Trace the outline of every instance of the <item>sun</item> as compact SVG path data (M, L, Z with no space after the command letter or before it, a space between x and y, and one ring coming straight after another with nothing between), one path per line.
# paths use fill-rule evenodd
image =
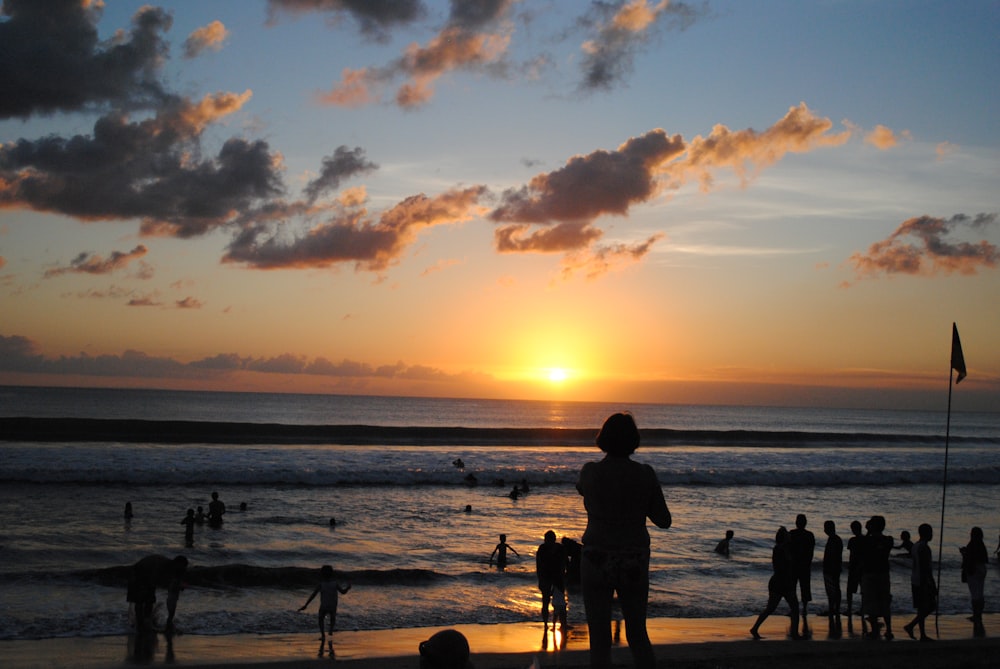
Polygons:
M547 373L548 380L553 383L562 383L568 379L568 373L566 369L556 367L554 368L550 368Z

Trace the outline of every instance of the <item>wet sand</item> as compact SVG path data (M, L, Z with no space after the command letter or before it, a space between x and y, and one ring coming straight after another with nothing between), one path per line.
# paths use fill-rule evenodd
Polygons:
M855 669L924 669L1000 667L1000 637L971 639L971 625L964 616L941 616L939 641L924 644L910 640L901 628L910 616L897 617L895 641L875 641L858 638L826 639L825 619L814 618L814 639L796 642L786 638L788 619L783 616L771 616L762 627L763 640L753 641L748 634L753 618L697 619L654 619L648 624L660 667L675 669L759 669L792 666L816 669L850 668ZM188 668L255 666L264 669L312 668L332 663L328 654L319 657L319 640L316 634L207 636L180 633L171 640L160 634L148 653L137 658L132 640L126 637L79 638L0 642L0 664L7 669L105 669L144 665L171 665ZM528 669L536 658L540 667L588 667L587 636L572 629L560 650L561 639L538 623L511 624L451 626L468 637L476 669ZM417 645L443 627L361 631L342 631L334 633L335 662L351 669L418 668ZM625 639L612 655L616 666L632 666ZM1000 613L986 616L987 632L1000 629ZM927 629L934 635L933 621Z

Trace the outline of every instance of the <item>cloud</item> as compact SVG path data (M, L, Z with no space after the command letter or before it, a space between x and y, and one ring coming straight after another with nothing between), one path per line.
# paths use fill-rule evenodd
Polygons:
M172 19L164 10L146 5L133 16L131 30L118 32L110 41L100 41L96 27L104 4L90 0L4 0L0 11L0 79L3 83L3 93L0 97L0 119L78 110L108 104L133 108L152 108L170 97L158 80L160 68L168 53L168 46L163 34L171 28Z
M689 144L679 135L669 136L660 128L630 139L613 151L599 150L569 159L563 167L535 176L525 185L503 191L498 205L487 215L489 220L501 224L494 232L495 249L502 253L565 253L562 273L565 278L581 271L591 278L642 258L661 236L657 234L636 245L598 246L603 233L593 222L603 215L627 216L633 206L648 202L664 190L678 188L690 179L697 179L706 190L712 187L715 173L720 169L732 169L745 185L761 171L791 153L844 144L851 136L851 129L831 135L832 121L815 116L804 103L790 109L786 115L762 133L751 129L732 131L718 124L707 138L696 136Z
M281 12L296 14L317 12L331 14L335 23L346 16L354 19L358 24L363 34L370 38L382 41L387 40L392 27L412 23L423 16L425 9L421 0L268 0L268 10L269 22L273 23Z
M219 51L222 47L229 34L225 26L221 21L216 20L193 31L184 42L183 53L186 58L195 58L208 50Z
M622 269L626 266L640 262L650 251L655 243L664 237L662 232L651 236L644 241L632 244L621 243L606 245L596 245L592 248L578 252L567 254L561 262L560 273L563 279L568 280L581 271L587 279L594 279L608 272Z
M733 131L723 125L716 125L708 137L697 136L692 140L684 157L668 166L665 172L674 180L670 187L677 187L690 178L698 179L703 190L710 190L714 183L713 171L722 168L730 168L739 176L744 186L765 168L776 163L789 153L804 153L819 148L839 146L847 142L853 134L850 128L839 133L829 134L833 124L829 119L816 117L804 102L795 107L791 107L784 117L763 132L748 129Z
M653 2L646 0L629 0L625 2L592 2L592 16L583 18L584 23L592 24L597 35L581 44L584 55L582 62L583 77L579 87L583 90L608 90L620 84L631 73L634 56L668 18L672 22L672 26L682 30L688 27L705 13L705 9L699 9L687 3L664 0Z
M562 168L535 176L528 184L516 189L509 189L502 194L500 205L489 214L490 219L497 222L540 223L589 221L604 214L625 215L633 204L644 202L652 197L656 189L656 175L661 166L684 151L685 145L681 136L668 137L664 130L656 129L636 138L630 139L613 151L599 150L586 155L573 157Z
M884 150L895 147L902 138L909 138L911 134L907 131L898 134L889 128L881 124L876 126L874 130L865 135L864 139L865 143L872 145L879 149Z
M866 253L856 252L847 261L853 265L858 279L870 278L883 274L902 274L920 276L957 273L965 275L972 275L982 268L995 268L1000 260L1000 248L984 239L976 242L951 241L950 237L965 230L975 230L995 225L999 217L996 213L981 213L973 217L963 214L957 214L948 219L932 217L926 215L907 219L886 239L872 244Z
M252 94L248 91L242 94L222 93L206 96L200 101L174 100L150 118L134 121L120 111L99 117L90 136L78 135L68 139L53 135L34 141L24 139L0 146L0 208L21 208L64 214L83 220L114 220L143 219L143 233L192 237L233 221L238 214L283 192L279 159L262 140L227 139L216 157L201 157L200 135L207 125L240 109Z
M317 96L319 102L342 106L358 106L379 101L382 97L381 90L399 77L407 79L397 90L394 97L395 103L401 108L412 109L427 103L433 95L433 83L445 73L456 70L478 70L499 64L506 54L510 40L509 31L501 22L515 0L452 0L449 18L445 26L426 45L410 44L400 58L383 67L345 68L341 75L341 81L330 90Z
M485 186L476 186L463 189L455 189L434 197L423 195L411 196L375 217L362 205L347 206L337 203L329 206L330 218L299 236L284 240L279 231L266 224L248 225L228 246L222 261L238 263L257 269L302 268L322 268L353 261L357 270L382 271L395 262L423 228L461 222L481 213L478 203L486 194Z
M401 361L392 364L378 365L346 359L334 363L322 356L312 359L289 352L266 358L245 357L234 353L220 353L190 362L183 362L167 357L152 356L139 351L127 350L123 354L92 356L83 353L55 358L47 357L40 352L36 342L22 335L0 335L0 372L8 372L138 378L210 378L240 372L322 376L345 379L396 379L414 381L448 382L463 381L483 375L466 373L452 374L439 369L422 365L408 365Z
M308 183L304 190L307 197L310 201L314 201L325 191L339 188L341 181L352 176L369 173L379 168L376 164L367 160L362 149L358 146L352 150L340 145L335 151L334 156L323 157L320 175Z
M49 278L69 273L78 273L98 275L109 274L117 270L126 268L132 261L144 256L149 252L146 246L139 244L129 252L114 251L106 259L98 255L84 252L77 255L68 266L55 268L45 271L44 277Z
M193 297L189 296L175 302L175 307L179 309L200 309L204 306L203 302Z

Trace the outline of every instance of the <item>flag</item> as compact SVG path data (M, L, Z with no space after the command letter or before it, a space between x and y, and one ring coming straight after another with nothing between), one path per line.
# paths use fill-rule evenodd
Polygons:
M957 372L956 384L966 377L967 373L965 362L960 339L956 324L953 322L953 331L951 355L951 368Z

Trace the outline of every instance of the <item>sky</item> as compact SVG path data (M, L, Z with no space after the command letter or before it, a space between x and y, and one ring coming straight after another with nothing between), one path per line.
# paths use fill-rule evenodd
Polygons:
M958 328L969 376L954 388L954 408L1000 411L1000 1L788 0L232 0L139 3L125 0L3 0L0 24L0 384L19 384L676 403L943 409L948 401L953 322Z

